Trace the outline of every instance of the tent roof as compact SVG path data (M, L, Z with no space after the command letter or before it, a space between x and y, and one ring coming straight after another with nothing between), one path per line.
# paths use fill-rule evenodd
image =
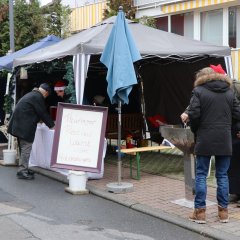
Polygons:
M50 35L46 37L33 44L22 49L11 54L1 57L0 58L0 70L5 69L10 70L11 72L13 65L13 60L16 58L18 58L26 55L27 54L39 49L55 44L55 43L60 41L61 39L53 35Z
M127 20L137 46L142 56L145 57L149 55L153 55L161 57L168 57L172 55L185 56L207 55L218 56L230 56L230 47L218 46L200 41L190 39L176 34L170 33L153 28L128 20ZM61 58L70 55L74 55L79 53L92 54L101 54L103 51L116 18L116 16L113 16L98 24L92 27L70 37L52 46L36 51L21 58L14 59L14 67L33 63L37 62L50 61L57 58Z

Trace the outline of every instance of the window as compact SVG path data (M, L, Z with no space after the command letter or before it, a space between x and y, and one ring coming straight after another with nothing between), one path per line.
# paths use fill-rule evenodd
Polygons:
M172 15L171 18L171 32L176 34L181 35L183 36L184 34L184 16L183 14L180 14L176 15Z
M201 40L206 42L218 45L222 45L223 43L223 27L222 29L223 21L223 10L221 9L217 10L211 11L201 13Z
M240 48L240 6L235 6L237 7L230 7L229 10L229 46L235 48Z
M171 17L171 32L176 34L188 37L193 38L193 14L194 13L190 12L189 13L173 15ZM166 31L168 31L168 17L160 17L162 18L158 18L156 22L157 28Z
M194 35L193 37L193 29L194 27L193 22L194 24L193 13L192 12L184 14L184 36L188 37L193 39Z
M171 32L174 33L184 36L188 37L193 38L193 13L191 12L188 13L175 15L172 15L171 18Z
M156 19L156 25L158 29L162 30L167 32L168 30L168 18L167 16L165 17L161 17Z
M237 9L233 7L229 8L229 46L235 48L236 48L236 19Z

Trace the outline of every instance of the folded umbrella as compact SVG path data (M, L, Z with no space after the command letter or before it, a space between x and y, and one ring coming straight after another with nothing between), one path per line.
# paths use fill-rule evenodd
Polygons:
M108 84L107 91L110 99L112 103L117 103L119 99L123 103L129 103L128 96L132 89L132 85L137 84L137 81L135 71L133 63L141 59L141 56L136 46L132 35L130 31L127 23L123 11L119 11L117 17L106 45L101 56L100 60L108 69L107 76L107 80Z
M129 101L128 96L131 91L134 84L137 84L137 80L135 71L133 63L141 59L141 56L136 46L131 33L127 24L124 13L120 6L117 18L114 24L106 45L101 56L100 61L108 68L107 75L106 79L108 83L107 92L111 102L114 103L118 103L118 140L117 142L118 148L119 151L121 147L121 104L128 103ZM122 190L128 188L132 188L132 186L126 183L121 183L121 154L118 150L118 184L113 183L109 185L109 189L119 191L119 186L122 185Z

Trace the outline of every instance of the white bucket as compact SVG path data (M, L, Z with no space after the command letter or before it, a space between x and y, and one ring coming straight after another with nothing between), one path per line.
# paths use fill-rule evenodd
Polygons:
M0 160L3 160L3 151L4 149L8 149L8 143L0 143Z
M16 150L14 150L4 149L3 152L3 160L4 164L15 164L16 162Z
M85 172L81 171L69 171L68 177L69 181L69 189L72 191L85 191L86 189L86 182L87 180Z

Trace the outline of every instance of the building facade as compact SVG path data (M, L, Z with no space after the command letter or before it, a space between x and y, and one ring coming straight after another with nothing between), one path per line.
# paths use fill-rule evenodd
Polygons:
M133 0L133 4L137 7L136 18L140 18L144 16L150 16L156 19L157 28L166 31L174 33L197 40L199 40L218 45L230 46L232 54L233 74L235 79L240 79L240 0L174 0ZM107 0L63 0L72 8L71 19L71 32L78 32L84 29L86 29L102 21L104 9L107 9Z
M155 18L157 26L159 29L195 39L218 45L229 46L231 47L232 52L233 74L236 79L240 79L240 1L238 0L178 0L174 1L170 0L134 0L134 4L137 8L136 18L140 18L144 16L150 16Z
M76 1L76 4L72 3L68 6L70 6L72 10L70 18L71 20L71 32L78 32L82 30L86 29L102 21L103 19L103 13L107 6L106 4L106 0L90 0L88 1Z

